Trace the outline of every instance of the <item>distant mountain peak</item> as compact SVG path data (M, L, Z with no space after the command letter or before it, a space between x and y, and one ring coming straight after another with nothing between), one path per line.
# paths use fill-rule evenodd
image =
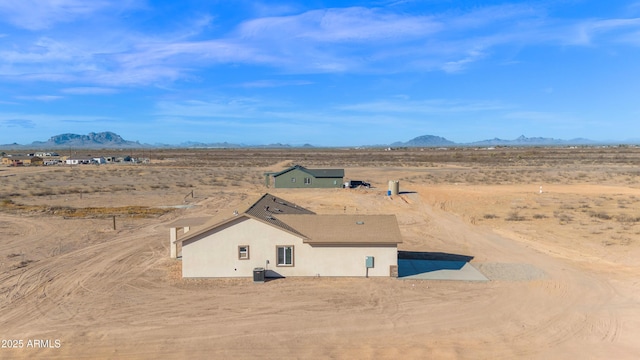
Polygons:
M125 140L119 135L109 131L97 133L92 132L87 135L81 135L68 133L52 136L47 142L59 145L99 145L97 144L106 145L125 145L131 142Z
M496 138L468 143L456 143L440 136L430 135L422 135L405 142L396 142L391 144L392 147L435 147L458 146L552 146L575 145L591 145L599 143L588 139L578 138L568 140L540 137L529 137L522 135L513 140L507 140Z
M30 144L24 145L20 145L20 147L30 148L34 149L39 148L136 148L145 147L145 146L136 141L128 141L124 139L119 135L109 131L104 132L91 132L87 135L83 135L68 133L52 136L47 142L40 141L36 141Z
M433 135L423 135L412 139L406 142L398 142L391 144L391 146L398 147L425 147L448 146L455 145L454 142L442 137Z

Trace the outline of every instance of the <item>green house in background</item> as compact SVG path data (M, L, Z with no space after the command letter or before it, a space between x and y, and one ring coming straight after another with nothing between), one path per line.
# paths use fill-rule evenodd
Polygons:
M269 187L270 177L273 176L275 188L341 188L343 185L344 173L344 169L308 169L300 165L297 165L276 173L265 173L266 186Z

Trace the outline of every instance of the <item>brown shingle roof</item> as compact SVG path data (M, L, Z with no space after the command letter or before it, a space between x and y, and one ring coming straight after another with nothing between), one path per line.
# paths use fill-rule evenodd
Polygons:
M397 244L402 242L401 236L395 215L283 215L278 218L307 237L305 241L310 244Z
M255 219L279 228L285 231L301 236L304 242L317 245L328 244L397 244L403 242L395 215L318 215L307 209L267 193L252 205L243 213L237 216L215 224L209 224L188 233L177 242L186 241L242 217ZM179 220L173 224L183 224Z

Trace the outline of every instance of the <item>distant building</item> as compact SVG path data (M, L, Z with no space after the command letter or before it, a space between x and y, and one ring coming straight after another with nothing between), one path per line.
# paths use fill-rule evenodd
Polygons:
M274 173L265 173L266 184L269 188L270 177L274 177L274 188L341 188L343 185L344 173L344 169L308 169L300 165L296 165L282 171Z
M34 156L13 155L15 156L8 156L2 158L2 164L5 165L15 166L32 165L36 166L43 165L43 159L39 157Z
M70 157L65 160L66 165L71 165L88 164L92 164L94 160L93 159L92 157Z

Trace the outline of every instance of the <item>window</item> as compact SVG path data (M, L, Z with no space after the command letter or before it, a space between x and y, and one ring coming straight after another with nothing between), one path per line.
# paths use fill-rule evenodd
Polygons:
M296 182L296 178L294 177L292 177L291 180L292 183L295 183Z
M241 260L248 260L249 258L249 246L245 245L240 245L242 246L238 246L238 259Z
M310 185L311 183L311 178L307 177L305 177L304 180L304 184L306 185Z
M294 247L292 246L277 246L277 266L293 266L294 264Z

